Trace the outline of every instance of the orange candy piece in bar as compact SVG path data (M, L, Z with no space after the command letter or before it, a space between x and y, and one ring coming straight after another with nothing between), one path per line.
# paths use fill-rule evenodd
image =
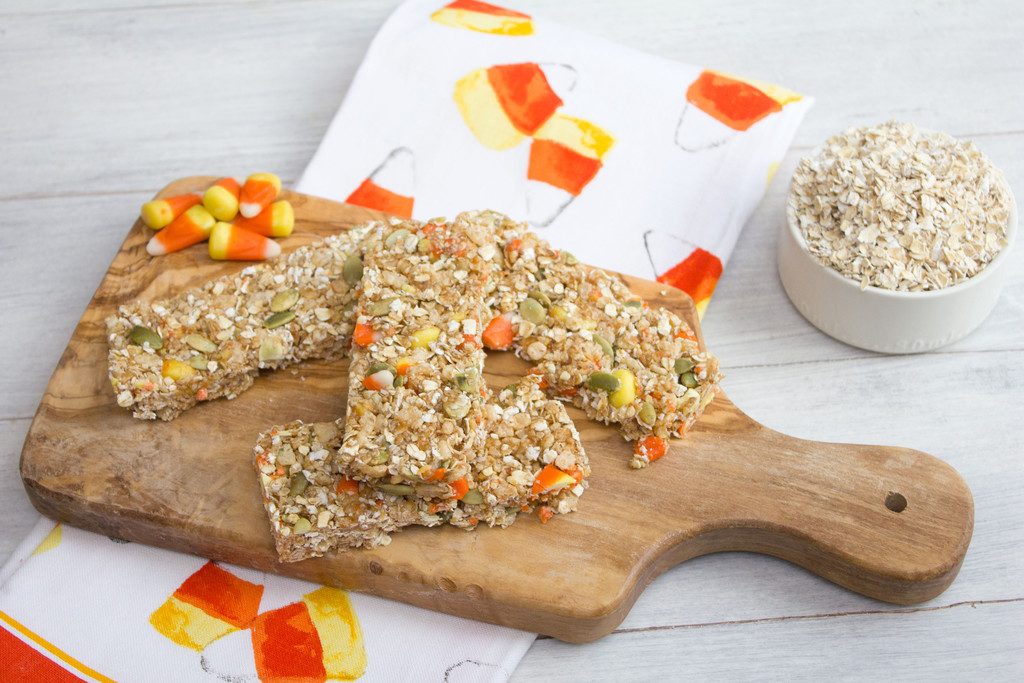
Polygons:
M147 251L150 255L157 256L175 252L208 239L216 221L210 213L202 205L195 204L175 219L168 225L153 236L147 244Z
M212 215L219 221L231 221L238 215L241 186L234 178L226 177L218 180L205 191L202 200L203 204Z
M293 233L295 222L293 206L286 200L280 200L267 207L259 214L251 219L239 215L234 221L234 226L268 237L286 237Z
M218 222L212 229L209 239L209 255L215 260L231 260L250 261L263 260L277 256L282 252L279 244L261 235L224 222Z
M256 173L249 176L241 189L239 211L244 218L254 218L276 199L281 189L281 182L277 175L270 173Z
M201 202L199 196L194 194L185 194L167 198L149 201L142 205L140 212L140 217L147 226L155 230L159 230L165 227L191 207Z

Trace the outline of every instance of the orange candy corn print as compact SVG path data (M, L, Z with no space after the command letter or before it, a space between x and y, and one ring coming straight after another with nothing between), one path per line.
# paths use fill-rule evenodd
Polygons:
M530 15L476 0L454 0L432 14L430 19L442 25L495 35L512 36L525 36L533 34L534 29Z
M415 165L412 151L404 146L391 151L382 163L345 199L346 203L384 212L403 218L411 218L414 204Z
M723 269L722 261L710 252L680 237L659 231L650 230L644 233L644 245L658 282L668 284L684 291L694 300L699 316L703 316Z
M614 143L614 139L601 128L585 120L559 114L555 116L537 132L531 145L528 170L527 201L528 220L534 225L545 226L550 224L573 199L580 194L602 167L602 160Z
M569 91L575 83L575 70L566 65L552 64L520 63L494 66L473 71L455 84L454 98L460 114L474 136L485 147L496 150L511 149L527 137L532 135L551 118L563 103L551 82Z
M787 104L800 100L801 95L777 86L749 79L744 79L705 69L687 88L686 100L676 132L676 144L686 151L695 152L712 148L723 144L768 116L781 110Z

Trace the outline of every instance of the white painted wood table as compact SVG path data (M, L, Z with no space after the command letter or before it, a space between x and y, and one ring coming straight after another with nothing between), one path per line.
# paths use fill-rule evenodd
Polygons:
M514 5L663 56L779 82L818 98L772 188L742 236L704 323L705 333L726 367L728 393L738 405L768 426L811 439L898 444L931 452L956 466L975 492L975 536L959 578L945 594L917 608L900 608L864 599L778 560L751 555L714 555L686 563L655 580L616 633L584 647L539 638L514 675L518 680L847 677L1020 679L1024 674L1024 273L1019 244L1007 287L995 312L979 331L951 347L919 356L883 357L844 346L815 331L788 303L775 273L774 246L789 176L799 157L838 129L897 117L973 139L1005 171L1019 199L1024 197L1024 14L1014 2L852 3L834 0L764 3L519 0ZM6 0L0 4L0 501L0 561L37 520L18 479L18 455L34 409L71 331L142 201L171 178L185 175L275 169L291 182L306 164L345 92L368 44L395 2L200 2L196 0L67 0L51 3Z

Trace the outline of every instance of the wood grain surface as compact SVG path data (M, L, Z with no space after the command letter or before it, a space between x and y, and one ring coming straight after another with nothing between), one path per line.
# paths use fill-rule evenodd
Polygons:
M508 530L409 529L397 534L389 547L343 553L293 564L277 563L251 463L251 448L257 432L291 419L328 420L343 414L347 362L313 363L266 375L236 400L205 403L171 422L136 420L116 405L106 375L105 318L123 301L164 298L241 265L210 262L202 245L156 260L144 253L150 231L136 221L74 333L39 406L23 449L21 471L32 502L46 515L101 533L409 602L420 606L581 642L604 636L619 624L646 585L664 570L692 557L727 550L753 551L784 558L862 594L907 605L935 597L956 577L973 530L973 506L970 492L954 469L925 453L901 448L827 444L791 438L758 425L721 395L687 439L675 442L669 456L643 472L628 469L629 446L612 429L572 412L594 466L591 484L579 511L542 527L535 516L525 516ZM297 219L296 233L283 244L287 249L375 217L367 210L290 192ZM654 305L669 306L699 329L692 303L684 293L653 282L626 277L627 282ZM486 366L488 382L500 386L522 375L527 366L509 353L490 353ZM214 178L186 178L165 187L162 197L204 189Z

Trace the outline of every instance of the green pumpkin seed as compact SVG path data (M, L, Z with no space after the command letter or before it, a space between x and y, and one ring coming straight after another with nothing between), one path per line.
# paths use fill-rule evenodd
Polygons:
M268 329L273 329L284 325L293 320L296 316L295 311L279 311L281 312L272 313L264 322L264 327Z
M214 353L218 348L216 344L207 338L201 335L192 333L184 337L183 341L192 348L202 353Z
M390 460L389 455L387 449L380 449L371 461L371 465L381 465L385 464Z
M471 505L476 504L481 504L483 501L483 495L479 489L470 489L461 499L463 503Z
M610 393L619 389L621 382L619 378L608 372L599 371L593 373L587 378L587 387L594 390L602 390Z
M421 238L417 244L417 252L424 255L430 253L432 250L432 241L428 238Z
M544 306L545 308L549 308L552 304L551 300L545 293L538 289L534 289L528 293L528 297L536 300Z
M264 338L260 345L258 356L260 362L276 361L282 359L285 355L285 346L283 340L276 336L271 335Z
M572 253L567 251L563 251L562 253L564 261L569 265L579 265L579 260Z
M524 319L534 324L540 324L546 319L546 312L543 305L535 299L531 298L526 298L519 306L519 312Z
M674 364L674 370L676 374L682 374L688 372L693 369L694 365L693 361L689 358L685 357L679 357Z
M699 383L692 371L684 373L680 376L680 382L688 388L693 389L697 387Z
M400 245L404 245L405 240L412 234L407 230L403 228L394 231L386 238L384 243L386 247L390 249Z
M352 253L346 259L343 265L343 278L350 286L354 286L358 285L362 278L363 272L363 265L361 257L358 253Z
M593 334L592 337L594 341L598 344L607 356L614 360L614 349L610 341L601 335L597 334Z
M653 403L646 401L638 412L637 417L640 422L648 426L651 426L656 422L657 414Z
M406 382L406 376L396 376L393 383L393 387L399 387L403 386Z
M151 349L158 350L162 348L163 344L162 338L153 330L145 326L137 325L131 329L128 336L130 341L140 346L148 344Z
M305 518L301 518L297 520L293 526L292 530L294 534L302 534L311 530L312 526L311 522Z
M302 472L297 472L291 476L289 486L289 494L295 496L300 495L307 489L308 481Z
M373 302L367 307L367 312L373 316L383 316L389 313L392 303L396 298L393 297Z
M280 312L289 310L296 304L299 298L299 292L294 289L288 289L275 294L270 303L270 310L273 312Z
M468 368L465 372L459 373L455 376L455 384L460 390L468 393L477 391L479 387L478 371L474 368Z
M383 493L398 496L407 496L412 495L416 492L413 486L405 484L379 484L376 488Z
M204 371L208 369L208 365L209 361L208 358L202 355L192 356L188 361L188 364L195 369Z
M385 370L389 371L393 374L395 374L395 369L390 365L386 363L380 362L375 363L371 364L367 372L367 376L368 376L380 371Z
M628 308L640 308L643 304L643 300L632 300L624 303L624 306Z

